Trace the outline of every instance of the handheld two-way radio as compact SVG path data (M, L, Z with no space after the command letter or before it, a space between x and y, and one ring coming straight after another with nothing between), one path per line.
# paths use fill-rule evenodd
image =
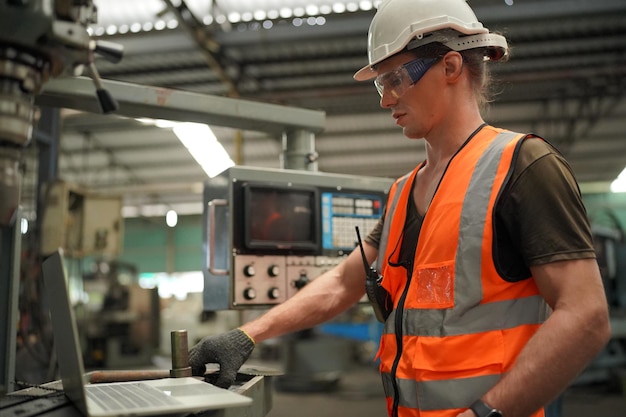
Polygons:
M385 322L391 312L391 299L388 293L381 285L382 279L383 277L378 273L376 269L369 265L365 255L361 238L358 226L355 226L357 236L357 240L361 253L366 274L366 293L374 309L376 318L381 322Z

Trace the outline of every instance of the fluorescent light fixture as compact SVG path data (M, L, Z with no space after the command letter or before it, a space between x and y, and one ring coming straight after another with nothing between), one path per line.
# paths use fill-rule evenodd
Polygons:
M235 165L235 164L207 124L186 122L177 124L172 128L175 134L186 148L211 179L225 170Z
M626 192L626 169L625 167L615 180L611 183L610 188L611 192L615 193Z
M168 120L144 118L136 118L137 121L145 124L167 129L172 129L177 137L207 174L211 178L215 177L225 170L235 165L208 125L199 123L185 122L179 122Z

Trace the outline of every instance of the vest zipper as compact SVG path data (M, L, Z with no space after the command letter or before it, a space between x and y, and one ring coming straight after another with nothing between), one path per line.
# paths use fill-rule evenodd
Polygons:
M412 262L404 263L402 265L407 271L407 281L399 301L395 314L395 319L394 328L395 333L397 350L391 370L391 380L394 392L394 396L392 410L392 417L398 417L398 411L400 396L396 377L397 369L403 350L403 330L402 332L404 306L410 284L412 277Z

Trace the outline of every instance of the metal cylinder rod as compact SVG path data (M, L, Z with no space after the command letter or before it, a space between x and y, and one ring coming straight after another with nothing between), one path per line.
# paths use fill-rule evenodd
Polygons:
M289 169L311 171L318 171L317 163L318 155L315 149L315 136L313 132L302 129L298 129L285 132L282 137L281 169Z
M192 370L189 365L188 354L188 335L186 330L176 330L171 332L171 348L172 368L170 371L170 376L174 378L192 376Z

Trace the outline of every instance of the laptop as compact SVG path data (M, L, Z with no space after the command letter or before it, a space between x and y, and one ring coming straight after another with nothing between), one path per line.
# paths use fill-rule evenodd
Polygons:
M191 412L251 405L252 399L229 390L220 388L193 377L170 378L142 381L86 384L84 368L76 324L68 293L66 271L61 250L58 250L43 261L43 278L49 306L60 375L65 394L69 399L85 416L96 417L141 416Z

